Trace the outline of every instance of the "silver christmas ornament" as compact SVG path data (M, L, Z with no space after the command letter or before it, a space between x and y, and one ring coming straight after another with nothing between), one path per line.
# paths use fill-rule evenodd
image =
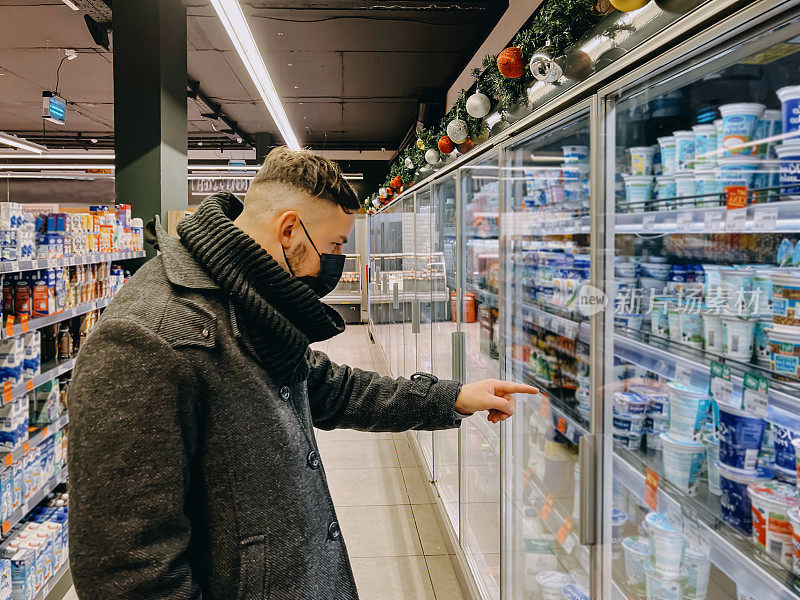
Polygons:
M468 137L468 130L466 122L458 118L455 118L447 124L447 134L454 144L459 144L464 142Z
M410 157L406 157L404 161L404 164L407 169L412 170L415 168L413 161Z
M425 159L428 164L433 165L439 162L440 156L439 151L433 148L431 148L426 151L425 155Z
M529 64L530 71L537 80L548 83L552 83L558 80L563 74L563 70L552 55L549 46L545 46L534 53Z
M377 208L380 207L380 199L378 198L374 198L372 202L373 207Z
M476 92L467 98L466 103L466 110L469 115L474 118L483 118L491 111L491 102L488 96L480 92Z

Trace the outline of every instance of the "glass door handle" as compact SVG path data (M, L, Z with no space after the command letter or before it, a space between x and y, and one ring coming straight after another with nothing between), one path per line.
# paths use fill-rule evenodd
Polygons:
M451 351L452 369L451 374L453 380L463 382L464 368L465 336L464 332L453 332L451 335Z
M420 334L420 302L416 297L412 302L412 333L416 334Z
M580 525L579 530L580 544L585 545L593 545L597 543L597 512L599 499L597 493L597 449L599 436L587 434L579 438L579 475L580 479L579 496Z
M393 302L393 309L400 309L399 294L399 285L397 281L394 281L392 286Z

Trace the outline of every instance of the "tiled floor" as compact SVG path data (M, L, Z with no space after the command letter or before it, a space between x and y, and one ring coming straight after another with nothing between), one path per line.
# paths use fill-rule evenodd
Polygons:
M349 552L361 600L463 600L453 567L454 556L448 555L426 488L429 484L422 478L407 440L407 434L375 434L346 430L317 432L320 450L337 512ZM313 345L316 349L326 352L334 362L370 370L380 370L374 345L370 342L366 326L349 326L344 333L331 340ZM65 600L79 600L73 589L65 596Z

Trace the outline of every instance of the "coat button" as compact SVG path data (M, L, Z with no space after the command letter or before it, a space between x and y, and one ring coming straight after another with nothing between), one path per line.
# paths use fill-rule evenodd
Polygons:
M280 389L280 394L281 398L285 401L289 400L291 396L291 391L289 387L287 386L282 386Z
M204 338L208 338L210 335L210 331L206 328L205 327L202 331L202 335Z
M341 533L338 522L334 521L329 525L328 532L328 537L332 540L336 540L340 538Z
M314 469L318 469L320 465L320 460L316 452L312 450L307 457L307 462L310 468Z

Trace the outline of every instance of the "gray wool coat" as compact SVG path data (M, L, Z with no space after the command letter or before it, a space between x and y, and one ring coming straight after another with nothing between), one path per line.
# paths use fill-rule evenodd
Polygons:
M117 295L79 353L70 392L70 559L75 588L82 600L116 599L189 600L350 600L358 597L313 429L351 428L368 431L451 428L459 425L453 409L460 385L422 374L398 380L332 363L324 353L309 350L311 369L308 380L290 387L270 378L247 351L225 295L182 246L157 226L161 254L144 265Z

